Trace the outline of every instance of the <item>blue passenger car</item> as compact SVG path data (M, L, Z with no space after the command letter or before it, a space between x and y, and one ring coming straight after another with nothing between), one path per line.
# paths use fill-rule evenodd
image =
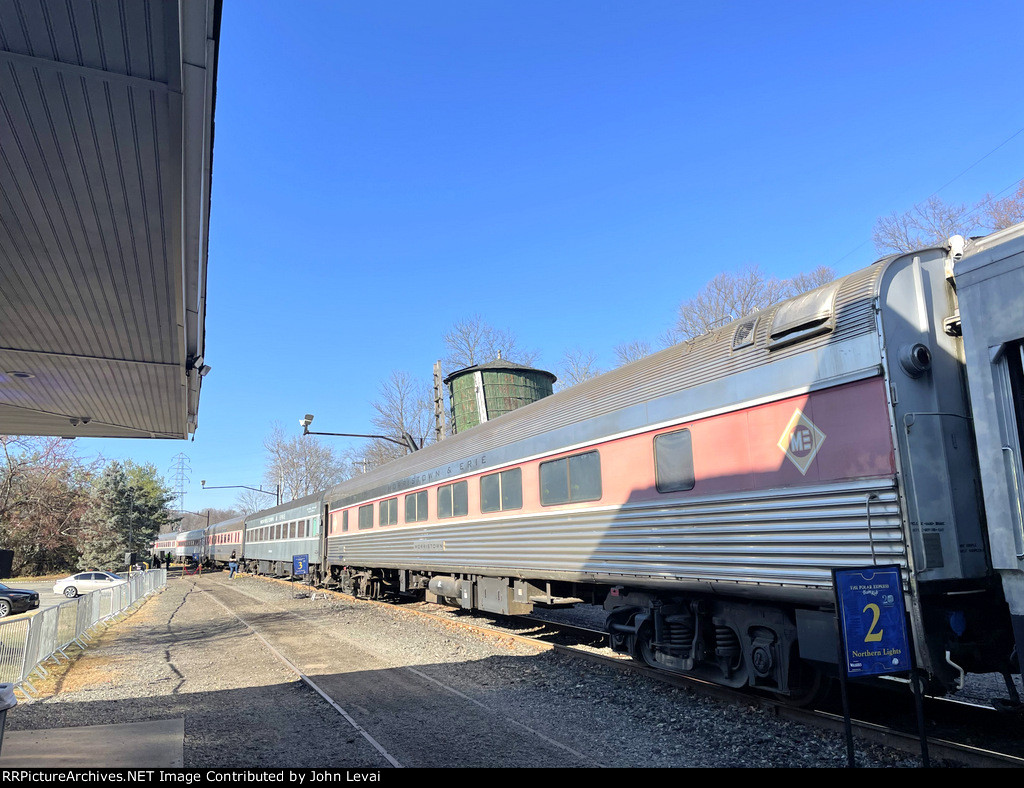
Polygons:
M299 556L305 556L308 563L308 573L314 581L319 576L321 563L321 538L323 531L323 494L317 494L292 501L277 507L250 515L245 519L244 552L244 571L281 577L293 576L293 559Z

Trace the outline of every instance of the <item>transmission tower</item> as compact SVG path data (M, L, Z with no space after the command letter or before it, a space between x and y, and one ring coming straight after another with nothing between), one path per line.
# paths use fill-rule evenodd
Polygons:
M183 453L180 453L173 458L174 464L170 470L174 477L175 483L175 497L177 501L177 509L179 513L185 513L185 508L184 502L186 493L186 488L190 480L188 474L191 470L188 456Z

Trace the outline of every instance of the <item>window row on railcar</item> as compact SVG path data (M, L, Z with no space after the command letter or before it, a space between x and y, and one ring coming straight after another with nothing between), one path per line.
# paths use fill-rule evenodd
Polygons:
M470 515L469 484L478 484L479 514L520 511L524 508L523 467L513 467L475 477L442 484L432 489L434 520L443 521ZM595 449L566 456L538 462L538 502L544 507L601 501L603 489L600 452ZM425 523L430 521L429 501L431 490L421 489L397 496L331 512L328 537L355 530L365 530L396 525ZM690 430L681 429L654 437L654 463L658 492L690 491L695 485L695 478Z
M241 531L232 531L212 535L210 542L211 545L232 544L237 544L241 542Z
M247 531L247 543L271 542L281 540L314 537L318 534L317 522L316 518L306 518L251 528Z

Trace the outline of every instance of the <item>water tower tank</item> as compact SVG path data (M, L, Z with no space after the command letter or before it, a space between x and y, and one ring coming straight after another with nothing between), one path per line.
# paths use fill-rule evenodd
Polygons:
M445 378L444 382L449 388L453 432L462 432L475 426L552 394L556 376L549 372L532 368L504 360L499 357L495 361L458 370Z

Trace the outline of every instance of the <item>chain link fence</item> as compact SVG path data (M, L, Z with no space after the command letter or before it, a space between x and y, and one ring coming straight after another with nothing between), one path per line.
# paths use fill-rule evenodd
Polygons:
M108 625L148 596L166 585L167 572L165 568L132 573L126 581L111 588L95 591L59 605L41 610L32 617L0 622L0 683L14 685L30 702L37 692L30 679L34 676L44 677L49 674L45 664L52 660L69 659L66 650L73 646L84 649L99 627Z

